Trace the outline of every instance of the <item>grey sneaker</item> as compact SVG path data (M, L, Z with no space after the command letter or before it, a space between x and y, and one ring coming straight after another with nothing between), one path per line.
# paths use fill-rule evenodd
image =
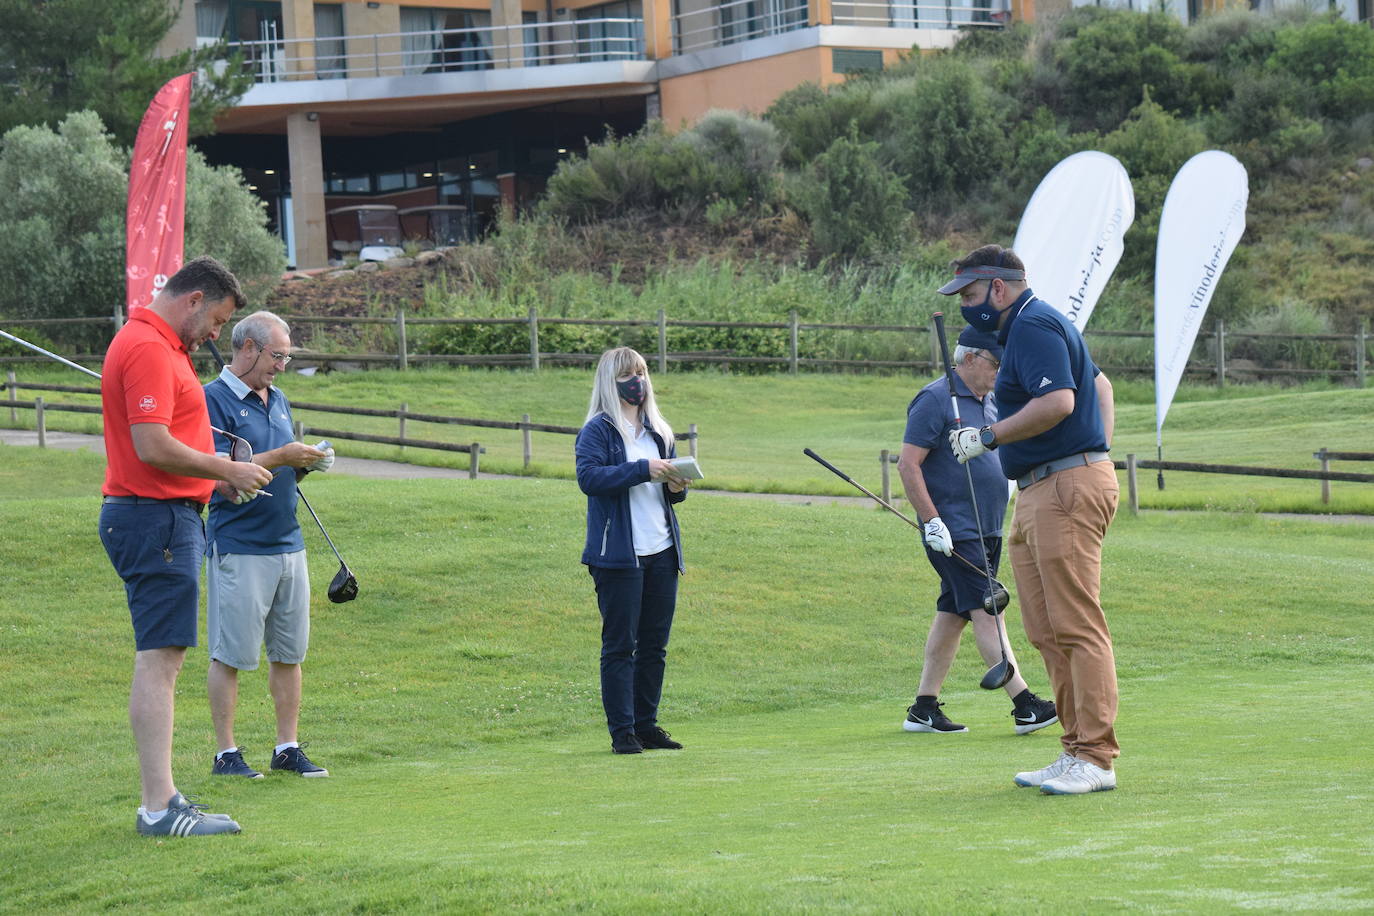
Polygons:
M1086 760L1075 759L1063 774L1044 781L1040 788L1041 793L1052 795L1084 794L1115 789L1117 784L1115 771L1101 768Z
M136 828L138 833L145 836L163 836L186 837L228 833L236 834L241 831L240 825L225 815L208 815L179 793L169 799L167 813L156 822L149 824L141 814L136 814Z
M1076 762L1076 758L1066 752L1061 752L1059 758L1048 766L1036 771L1019 772L1014 776L1014 781L1017 786L1028 787L1040 787L1048 780L1064 774L1069 768L1072 763Z
M309 760L302 746L285 749L274 756L271 762L271 769L292 772L304 777L325 777L329 775L327 769L318 766Z
M212 775L223 776L238 776L253 779L263 779L263 774L247 765L243 758L241 747L233 751L217 755L214 760L212 768Z

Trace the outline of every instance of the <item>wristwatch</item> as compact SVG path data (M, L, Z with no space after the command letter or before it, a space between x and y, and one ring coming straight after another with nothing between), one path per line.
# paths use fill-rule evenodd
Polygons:
M979 438L982 445L989 451L996 449L997 445L996 438L991 426L984 426L979 431Z

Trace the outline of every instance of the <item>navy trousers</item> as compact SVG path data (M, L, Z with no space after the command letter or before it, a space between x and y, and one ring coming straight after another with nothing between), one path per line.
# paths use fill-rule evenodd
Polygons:
M629 731L643 731L655 726L664 675L666 652L675 608L678 574L677 552L673 547L654 555L640 558L640 568L622 569L589 566L589 571L594 581L602 620L602 648L600 660L601 692L610 735Z

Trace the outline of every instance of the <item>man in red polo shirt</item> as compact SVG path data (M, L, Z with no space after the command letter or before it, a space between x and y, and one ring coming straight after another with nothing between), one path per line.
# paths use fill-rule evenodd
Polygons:
M235 276L216 260L204 256L188 263L167 282L150 306L135 310L108 348L101 382L107 465L98 533L116 570L124 581L137 646L128 714L138 750L142 797L135 828L143 835L184 836L239 832L239 825L224 815L207 815L177 791L170 771L175 685L188 646L196 645L199 577L205 542L202 514L217 479L253 496L271 480L271 473L260 465L216 457L203 389L188 355L207 339L216 339L222 326L245 301Z

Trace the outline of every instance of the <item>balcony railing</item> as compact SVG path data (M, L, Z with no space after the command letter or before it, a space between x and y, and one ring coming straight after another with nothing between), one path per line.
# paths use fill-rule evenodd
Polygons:
M859 0L831 0L833 24L872 27L939 29L956 29L968 27L982 27L1001 28L1011 20L1006 0L953 0L945 3L905 2L898 0L879 0L875 2L863 2Z
M227 45L231 53L240 53L258 82L273 82L290 79L338 79L352 77L389 77L574 63L644 59L643 23L641 19L607 18L559 22L398 33L240 42Z
M809 23L808 0L730 0L724 3L678 13L673 19L675 53L682 54L721 46L807 27Z

